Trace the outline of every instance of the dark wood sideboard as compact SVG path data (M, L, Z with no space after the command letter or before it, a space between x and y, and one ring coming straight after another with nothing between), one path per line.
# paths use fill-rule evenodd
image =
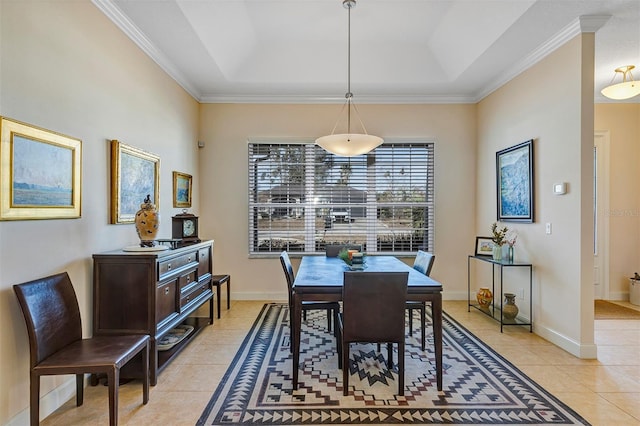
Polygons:
M120 250L93 255L94 268L93 275L93 334L147 334L151 336L150 357L150 383L155 386L160 371L184 348L203 327L213 323L213 292L211 284L212 270L213 241L205 241L178 248L162 251L127 252ZM181 324L188 324L194 327L193 332L179 344L168 350L158 351L158 342L169 330ZM208 316L201 316L199 308L209 301ZM122 377L127 377L123 371ZM135 371L130 374L135 377Z

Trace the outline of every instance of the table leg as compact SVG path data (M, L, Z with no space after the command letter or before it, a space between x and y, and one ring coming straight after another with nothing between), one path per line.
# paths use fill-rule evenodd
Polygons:
M443 383L443 346L442 337L443 333L442 328L442 296L440 292L434 296L432 303L433 324L434 340L435 351L436 367L437 391L442 391Z
M293 375L292 373L293 390L298 390L298 384L299 361L300 353L300 336L301 324L302 302L302 298L300 294L293 293L293 324L291 324L291 341L293 346L292 361Z

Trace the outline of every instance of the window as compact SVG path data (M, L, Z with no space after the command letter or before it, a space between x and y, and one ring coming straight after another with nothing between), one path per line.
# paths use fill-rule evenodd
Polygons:
M312 143L265 143L251 142L249 146L249 254L278 253L284 250L303 253L323 252L327 243L361 243L367 253L381 252L410 253L420 249L433 252L434 234L434 142L417 142L385 143L367 155L348 158L333 155Z

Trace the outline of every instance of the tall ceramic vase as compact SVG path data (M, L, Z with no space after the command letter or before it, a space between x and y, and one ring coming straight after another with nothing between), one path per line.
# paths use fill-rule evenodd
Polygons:
M160 220L160 216L156 209L155 204L151 203L150 195L148 194L144 201L140 206L140 210L135 214L135 225L137 233L140 239L140 247L154 247L157 233L159 228Z
M505 299L503 307L503 315L504 319L511 320L515 319L518 314L519 309L515 303L515 299L516 295L512 293L504 293Z

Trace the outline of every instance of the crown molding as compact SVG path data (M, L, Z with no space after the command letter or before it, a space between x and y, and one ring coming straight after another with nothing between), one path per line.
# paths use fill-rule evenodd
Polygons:
M166 56L163 52L158 49L122 12L111 0L91 0L92 3L101 11L147 55L166 73L178 83L188 93L198 101L200 95L198 91L175 66Z
M200 100L201 103L244 103L267 104L341 104L345 102L344 96L329 97L314 95L208 95L204 95ZM354 104L460 104L475 103L474 98L466 95L457 96L403 95L399 96L391 95L363 95L354 100Z
M603 26L611 17L610 15L585 15L578 18L568 25L546 42L541 45L521 61L515 64L491 83L482 91L476 96L475 102L479 102L487 96L510 81L517 76L528 69L553 52L570 40L581 33L595 32Z

